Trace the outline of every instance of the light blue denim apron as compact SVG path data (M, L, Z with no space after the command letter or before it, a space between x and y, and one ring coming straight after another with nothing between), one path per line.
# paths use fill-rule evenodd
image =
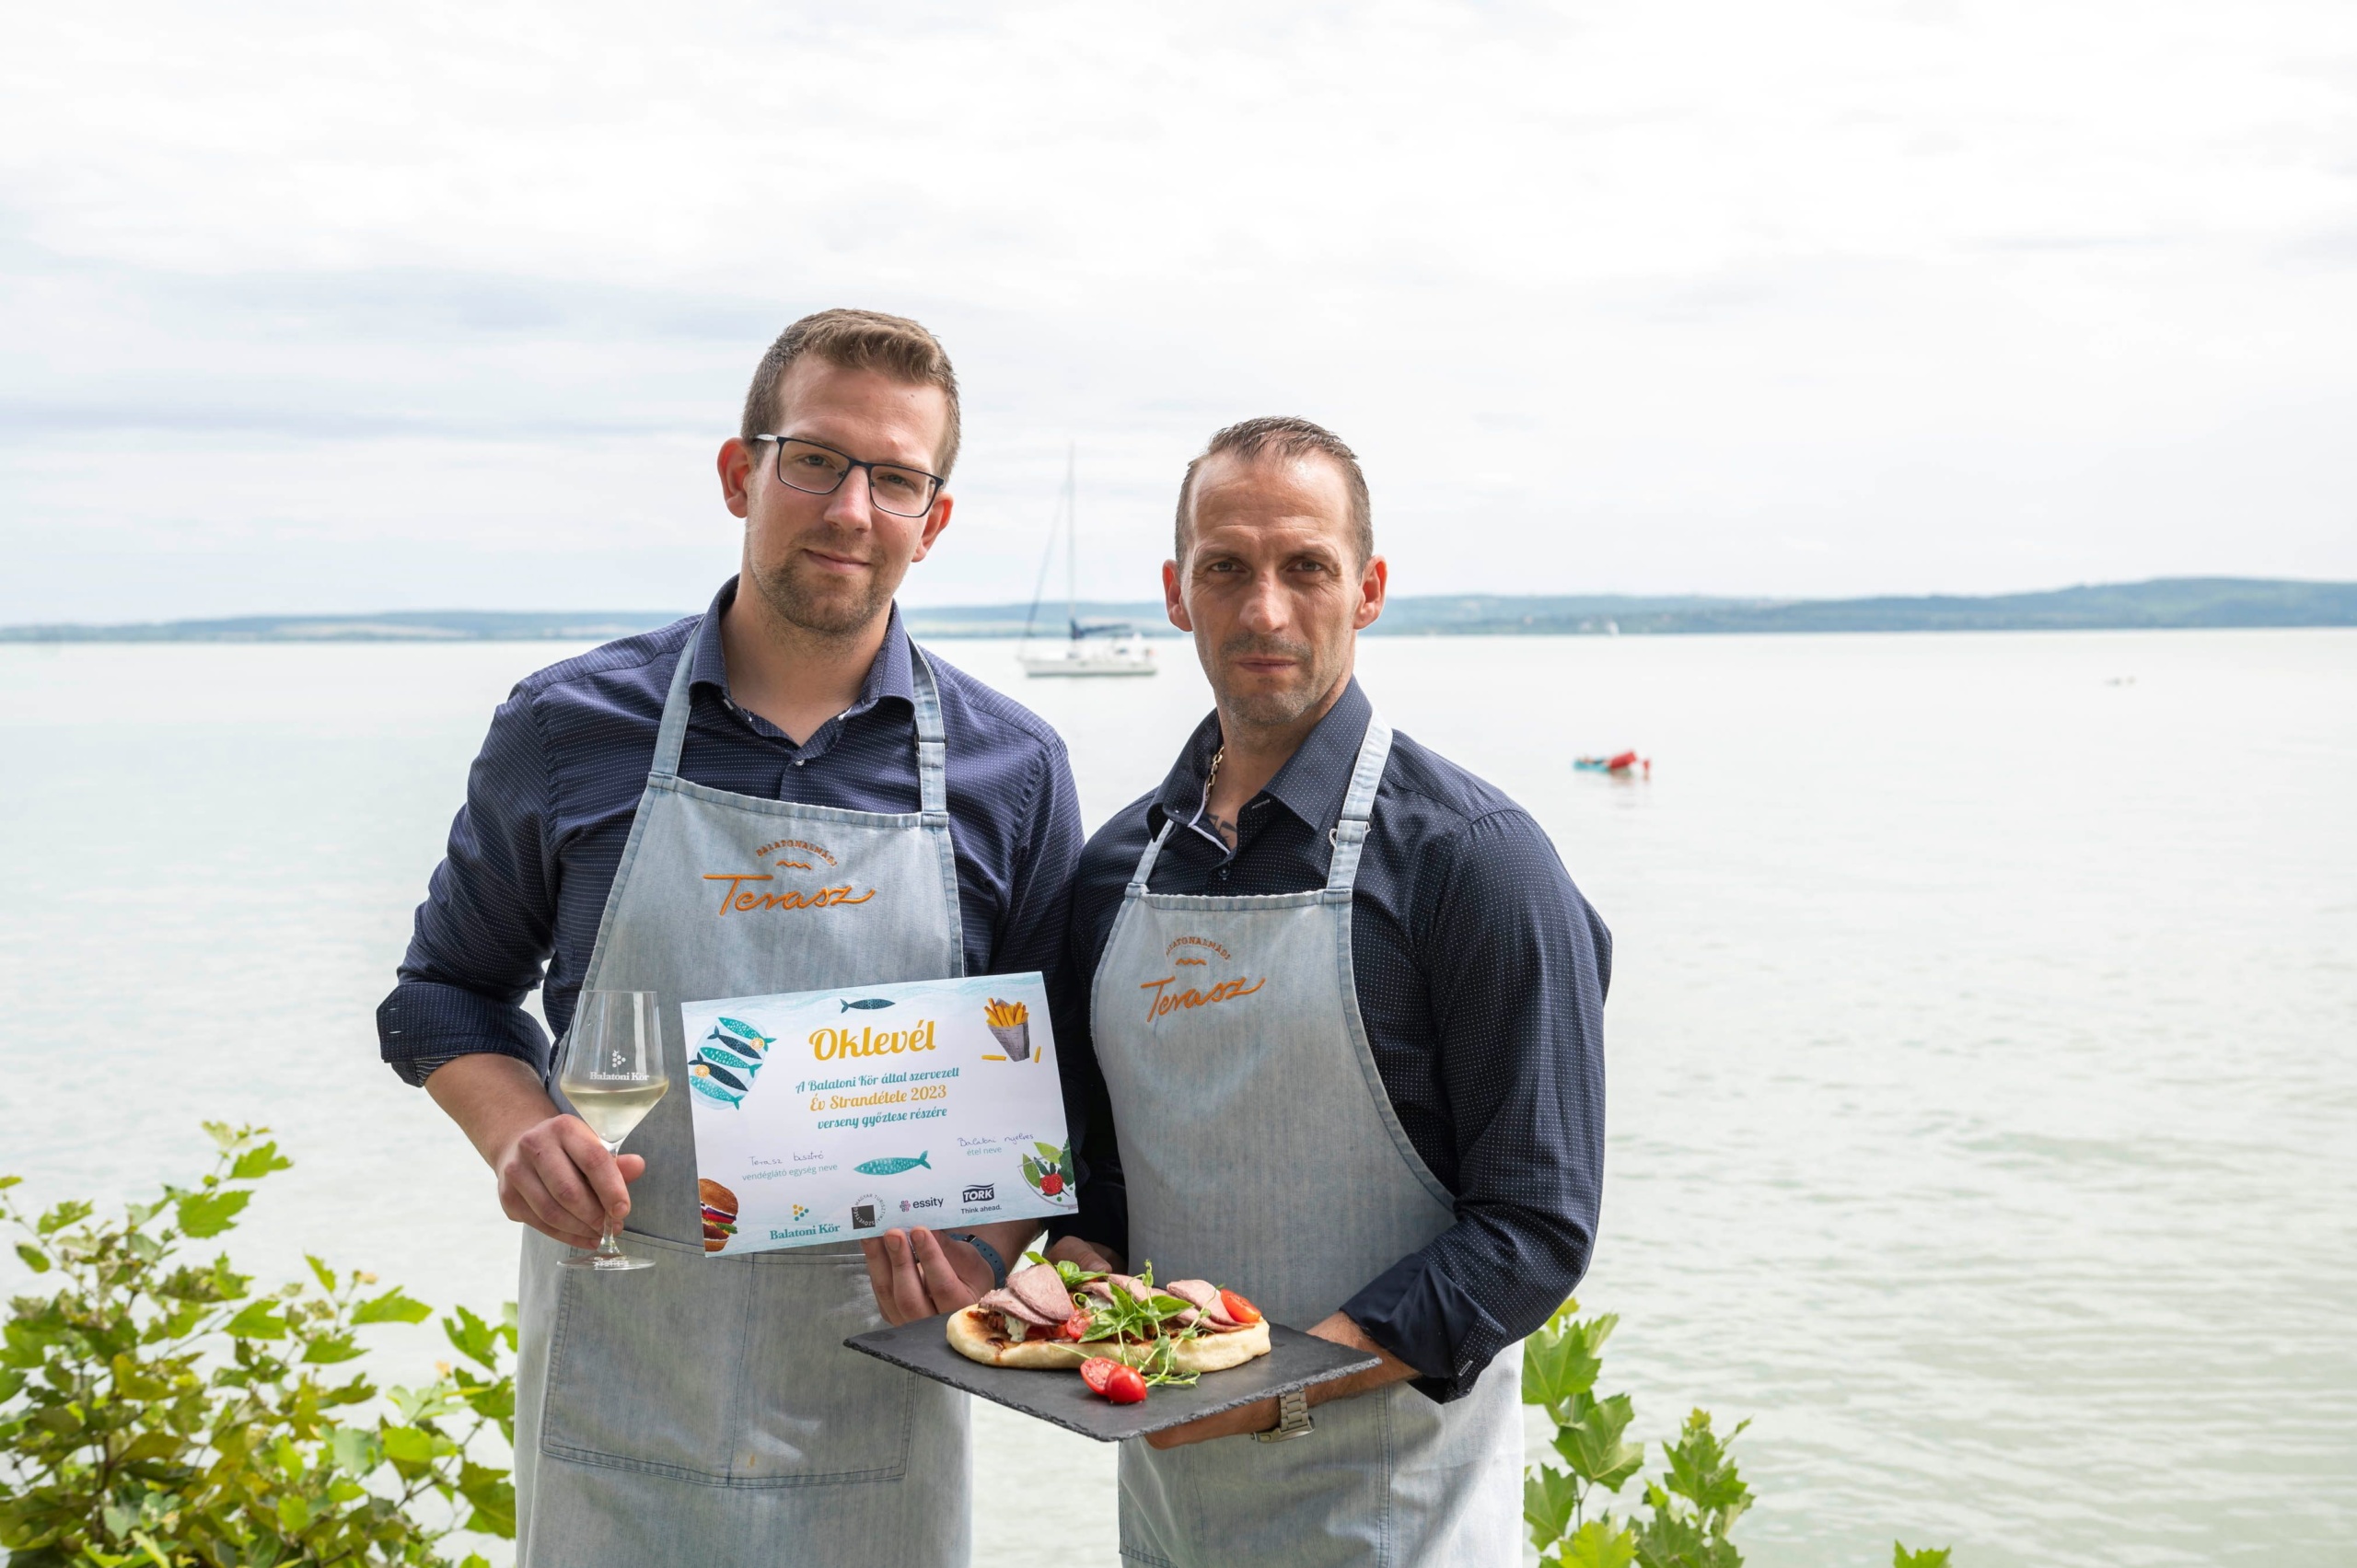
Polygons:
M923 1567L966 1563L970 1551L968 1412L964 1396L843 1348L845 1336L882 1326L856 1243L720 1258L702 1251L680 1002L956 976L964 966L937 687L924 657L912 650L921 809L904 814L850 811L736 795L683 780L677 773L690 713L691 639L668 690L650 773L604 912L584 987L656 991L672 1086L625 1145L649 1163L633 1188L625 1249L658 1260L652 1270L609 1275L556 1267L567 1249L528 1229L524 1233L517 1434L519 1564L526 1568L647 1568L654 1564Z
M1351 931L1353 887L1391 738L1387 726L1371 719L1337 827L1325 889L1273 897L1202 897L1149 893L1146 885L1171 823L1146 848L1131 880L1092 986L1093 1036L1110 1095L1128 1191L1131 1267L1152 1261L1157 1279L1200 1276L1240 1291L1275 1321L1307 1330L1399 1260L1423 1247L1455 1223L1453 1198L1413 1151L1382 1084L1356 1000ZM1515 1565L1521 1562L1520 1346L1497 1356L1465 1399L1442 1406L1403 1385L1315 1407L1311 1434L1271 1445L1238 1435L1162 1452L1132 1443L1120 1451L1120 1546L1125 1560L1168 1568Z

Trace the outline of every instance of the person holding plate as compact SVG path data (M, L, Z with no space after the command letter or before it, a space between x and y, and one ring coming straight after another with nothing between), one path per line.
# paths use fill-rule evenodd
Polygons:
M1076 799L1064 748L1049 725L911 643L892 596L949 524L959 424L957 380L940 343L917 322L871 312L829 309L793 323L764 355L718 466L724 502L744 524L741 568L702 615L598 648L526 679L497 711L379 1026L382 1056L456 1120L496 1174L503 1210L525 1225L517 1408L517 1561L527 1568L637 1568L644 1564L962 1565L970 1549L965 1398L842 1347L882 1320L865 1255L856 1244L717 1257L698 1186L678 1008L688 1001L1059 968L1069 874L1080 844ZM536 983L560 1032L584 990L655 992L673 1082L618 1158L549 1095L547 1044L519 1005ZM1039 1227L1019 1220L950 1240L926 1234L921 1260L987 1287ZM630 1253L656 1266L611 1276L561 1265L625 1215ZM735 1040L714 1072L756 1072L760 1051Z
M1304 419L1256 419L1221 430L1186 472L1164 585L1170 621L1191 633L1216 701L1159 788L1118 813L1090 839L1074 882L1070 979L1089 1005L1057 1008L1074 1116L1074 1146L1088 1155L1076 1220L1060 1223L1053 1253L1092 1268L1154 1262L1157 1278L1197 1275L1240 1289L1273 1319L1381 1356L1380 1369L1155 1434L1120 1456L1122 1556L1166 1568L1518 1563L1522 1558L1520 1346L1584 1276L1595 1239L1605 1131L1601 1020L1611 939L1532 817L1494 787L1386 725L1353 675L1355 636L1381 614L1388 567L1374 552L1367 485L1348 446ZM1461 470L1468 455L1428 443L1411 455Z

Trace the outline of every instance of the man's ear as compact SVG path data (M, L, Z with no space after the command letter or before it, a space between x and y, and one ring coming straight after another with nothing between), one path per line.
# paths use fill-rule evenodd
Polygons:
M1364 573L1360 588L1362 601L1353 618L1353 631L1361 631L1374 623L1381 615L1387 588L1387 563L1382 556L1370 557Z
M953 497L945 490L936 498L927 516L919 542L911 559L912 563L924 560L941 532L947 527L954 505Z
M1162 579L1166 596L1166 608L1168 620L1174 627L1191 633L1194 629L1184 601L1178 563L1174 561L1166 561L1162 567Z
M732 436L724 442L718 452L716 463L725 502L731 514L739 518L748 517L749 508L749 487L753 463L750 449L741 438Z

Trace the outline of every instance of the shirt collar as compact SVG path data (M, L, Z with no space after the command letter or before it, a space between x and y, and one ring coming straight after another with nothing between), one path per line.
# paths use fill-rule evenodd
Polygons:
M884 644L867 671L858 701L846 712L847 716L865 713L884 698L896 698L912 706L914 696L911 644L895 600L891 608ZM691 652L691 687L709 685L731 702L721 630L722 615L737 596L739 579L734 575L719 588L698 630Z
M1312 829L1326 829L1339 820L1364 735L1373 715L1372 704L1353 675L1341 697L1262 791ZM1191 821L1200 808L1212 761L1221 746L1221 729L1216 710L1196 727L1158 792L1155 806L1166 819Z

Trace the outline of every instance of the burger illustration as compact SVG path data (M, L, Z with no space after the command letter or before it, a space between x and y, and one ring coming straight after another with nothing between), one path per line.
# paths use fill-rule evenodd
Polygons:
M701 1179L698 1183L700 1200L703 1247L707 1253L722 1251L735 1233L738 1206L737 1197L729 1188L708 1179Z

